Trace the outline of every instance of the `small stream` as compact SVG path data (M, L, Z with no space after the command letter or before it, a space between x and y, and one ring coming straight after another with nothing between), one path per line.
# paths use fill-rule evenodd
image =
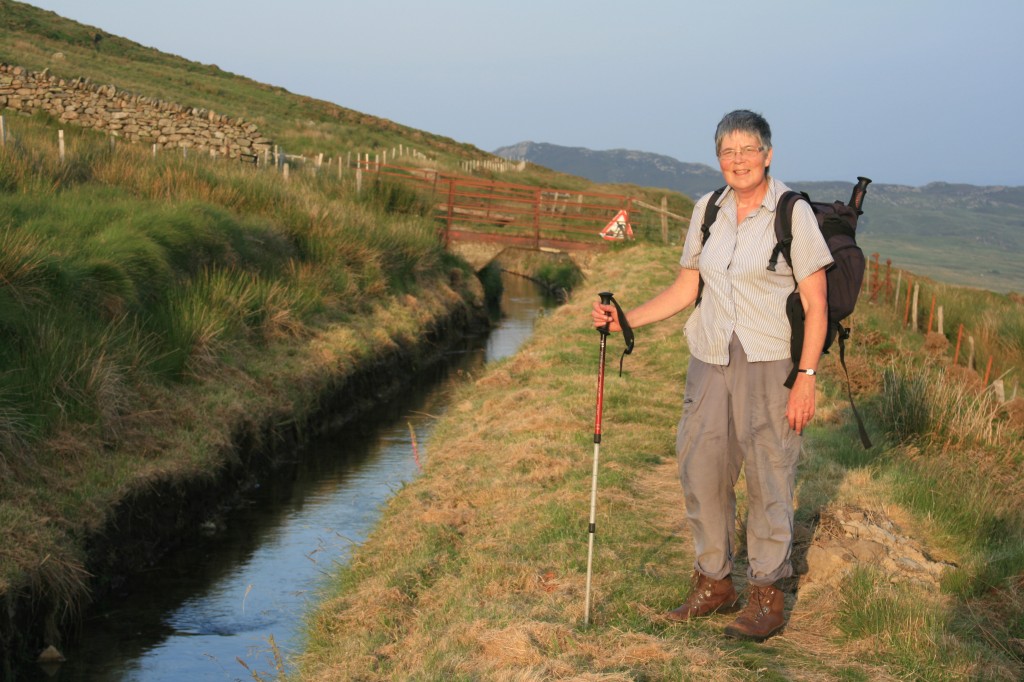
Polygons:
M299 649L304 615L315 605L325 576L348 560L352 548L364 540L388 499L416 475L428 456L430 435L437 417L445 411L453 388L487 363L513 354L532 332L536 318L555 304L531 281L505 274L501 318L485 338L468 339L464 349L451 353L451 359L372 417L311 443L294 461L247 496L245 503L192 547L178 551L152 570L129 581L118 593L90 611L75 644L63 652L68 660L53 671L34 667L25 678L63 682L112 682L182 680L255 680L238 658L264 679L272 678L275 668L270 638L286 658Z

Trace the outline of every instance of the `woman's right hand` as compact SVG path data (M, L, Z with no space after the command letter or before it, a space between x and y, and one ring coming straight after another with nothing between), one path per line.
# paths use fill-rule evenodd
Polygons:
M604 328L608 324L608 332L614 332L622 331L619 325L617 312L614 306L610 304L603 304L599 302L593 302L592 315L593 324L596 329Z

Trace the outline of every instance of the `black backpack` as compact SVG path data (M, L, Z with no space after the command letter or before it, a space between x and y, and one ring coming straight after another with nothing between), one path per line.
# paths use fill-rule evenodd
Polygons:
M854 404L845 359L845 343L851 332L841 322L853 312L863 281L866 262L863 252L856 242L856 227L870 178L860 177L847 204L836 201L832 203L813 202L806 193L790 191L784 193L778 200L775 223L776 245L769 259L767 269L775 272L780 254L791 264L790 248L792 241L792 212L796 201L808 201L835 263L826 270L828 314L828 328L822 353L827 353L834 341L838 340L840 361L847 376L848 394L863 445L869 449L872 445ZM794 291L787 300L786 311L792 328L791 343L792 369L784 384L791 389L795 379L803 344L804 313L798 292ZM717 203L725 187L713 192L706 207L701 229L702 247L709 238L711 225L715 222L719 209ZM699 283L696 305L700 304L703 291L703 279Z

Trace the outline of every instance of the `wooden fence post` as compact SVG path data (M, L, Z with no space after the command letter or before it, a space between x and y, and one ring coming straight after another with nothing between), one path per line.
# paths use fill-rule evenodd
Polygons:
M454 209L456 182L455 177L448 177L447 213L445 235L445 248L447 249L450 244L450 234L454 216Z
M874 302L881 288L879 258L880 260L880 254L876 252L871 254L870 261L870 268L873 274L872 281L871 291L869 300Z
M668 219L668 199L667 195L663 195L661 202L661 226L662 240L664 244L669 244Z
M915 283L913 292L912 313L912 324L911 328L916 332L918 329L918 311L919 291L920 287L919 283Z
M933 292L929 313L928 322L926 333L930 334L932 330L932 322L933 322L936 305L936 296Z
M283 178L286 182L289 180L289 170L290 166L288 162L284 162L282 168Z
M999 404L1003 404L1006 402L1006 398L1004 381L1002 379L998 379L993 382L992 386L996 399Z
M541 203L542 191L539 187L535 192L533 218L534 228L535 248L539 249L540 219Z
M944 336L944 313L943 306L939 305L937 309L937 333Z
M975 343L974 339L972 335L968 335L968 358L965 366L974 369Z
M65 151L64 130L58 130L58 141L59 159L62 164L65 160Z
M0 146L6 146L6 128L5 117L2 115L0 115Z
M894 313L898 313L898 305L900 297L902 274L902 270L898 270L897 282L895 292L893 299L894 309Z
M356 193L359 194L361 193L362 181L362 168L357 168L355 173L356 181Z
M903 323L905 327L907 326L909 317L910 305L911 305L912 285L911 287L912 278L908 276L907 292L905 310Z
M893 296L891 276L892 262L891 258L887 258L886 262L885 285L885 296L889 297Z

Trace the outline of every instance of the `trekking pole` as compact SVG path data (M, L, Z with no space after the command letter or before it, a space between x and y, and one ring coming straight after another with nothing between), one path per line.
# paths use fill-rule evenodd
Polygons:
M589 625L591 594L591 586L593 551L596 526L597 479L602 427L603 395L607 339L610 325L606 324L597 330L600 332L600 352L594 436L594 449L590 512L588 531L588 550L585 603L584 625ZM613 295L611 292L601 292L599 296L602 304L607 305L611 304Z

